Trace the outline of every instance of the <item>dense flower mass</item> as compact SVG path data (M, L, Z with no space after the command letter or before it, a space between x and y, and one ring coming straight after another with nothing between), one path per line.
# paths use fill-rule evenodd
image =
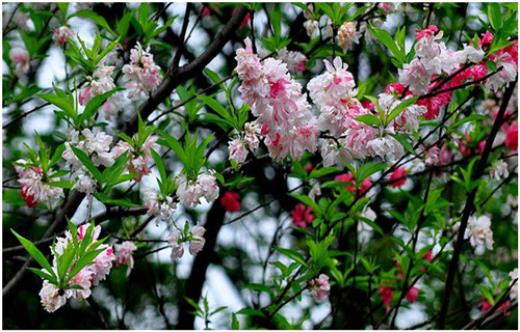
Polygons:
M260 128L260 134L264 137L271 156L275 159L280 160L290 155L293 159L299 159L305 151L314 152L317 148L318 130L316 122L305 96L301 91L301 85L292 79L288 72L287 65L281 61L273 58L268 58L262 63L257 55L253 53L251 41L246 39L246 48L238 49L236 53L237 71L241 84L239 89L244 99L249 105L253 114L257 117L256 123Z
M131 99L137 99L142 94L146 95L156 89L161 82L160 69L155 63L153 58L153 54L150 53L149 46L147 49L143 49L139 42L131 51L130 58L130 63L123 66L123 72L127 82L126 86L129 91L128 96Z

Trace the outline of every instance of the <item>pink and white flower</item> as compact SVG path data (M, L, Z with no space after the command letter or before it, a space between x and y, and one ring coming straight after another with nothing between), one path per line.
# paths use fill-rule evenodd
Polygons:
M474 248L478 246L485 246L488 250L492 250L493 246L493 232L491 229L491 221L489 217L485 215L479 217L473 216L469 217L468 224L467 228L465 232L465 238L469 238L471 244Z
M246 49L238 49L236 54L238 76L242 82L239 89L243 98L249 105L253 114L258 117L256 121L260 128L260 134L265 137L265 143L271 156L277 160L281 160L289 155L294 159L299 159L304 151L314 152L317 148L317 138L319 133L314 116L310 110L310 106L301 90L301 85L292 79L287 69L287 65L280 60L267 58L262 65L258 56L253 53L251 40L245 39Z
M330 289L329 278L328 276L324 274L320 274L319 277L312 280L310 282L311 291L315 298L320 301L323 300L328 297Z
M29 54L27 50L19 47L14 47L9 52L9 57L14 66L16 75L20 77L24 75L29 72L30 66L30 59Z
M74 36L74 33L69 27L65 26L61 26L61 27L54 29L52 38L57 45L63 48L70 38Z
M20 193L25 202L28 207L32 208L36 206L37 202L42 202L48 205L48 207L52 208L56 207L58 203L64 196L64 192L62 188L49 185L48 183L43 181L44 174L41 168L28 166L28 163L24 160L18 160L15 165L15 169L19 177L18 181L21 185L21 189ZM53 178L54 182L61 180L57 176ZM52 175L52 171L49 170L48 176Z
M359 43L359 39L361 36L361 32L356 30L356 22L344 22L338 30L338 41L339 46L346 50L352 49L353 44Z
M51 313L55 311L61 307L66 304L66 298L64 295L60 295L60 290L53 284L44 279L42 287L39 294L43 308L48 312Z
M201 203L201 199L204 198L209 204L219 197L219 188L215 177L213 174L214 171L200 173L195 181L190 180L182 173L177 179L177 189L176 193L179 198L179 201L184 205L188 207L193 207Z
M182 242L180 242L181 238L181 235L179 231L175 229L170 235L168 239L169 244L172 246L172 250L171 257L173 261L177 260L183 256L184 252L184 250Z
M191 227L190 233L191 237L189 241L189 252L191 255L195 255L200 252L203 248L205 244L205 240L204 235L205 231L206 231L204 227L197 225L192 228Z
M115 262L116 266L124 265L128 265L127 272L127 276L128 276L134 265L133 253L137 248L132 241L125 241L120 244L117 244L114 246L116 259L115 258Z
M294 74L297 73L301 74L305 72L306 68L306 64L307 58L305 55L300 52L294 51L288 51L285 47L278 52L278 58L282 61L287 64L287 69L288 67L289 72Z

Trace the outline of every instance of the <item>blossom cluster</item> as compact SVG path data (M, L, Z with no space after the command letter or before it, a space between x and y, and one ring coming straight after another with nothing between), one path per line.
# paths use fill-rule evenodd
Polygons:
M123 70L124 76L127 81L126 88L129 89L128 96L131 99L137 99L141 94L147 95L155 90L161 82L160 69L155 63L153 58L153 54L149 52L149 48L143 49L139 42L131 51L130 58L130 63L123 66Z
M177 179L177 189L176 193L181 203L188 207L193 207L201 203L201 199L204 198L209 203L210 203L217 199L219 195L219 187L212 170L207 172L201 172L195 181L190 180L185 174L180 174Z
M262 63L257 55L253 53L251 40L245 39L246 48L239 48L236 53L237 66L236 70L241 81L239 89L243 98L249 105L253 114L257 117L256 122L260 129L260 135L264 137L271 157L277 160L281 160L290 155L294 159L299 159L305 151L313 152L317 149L318 130L316 122L301 86L298 82L292 79L288 72L287 65L280 60L272 58L267 58Z
M65 196L62 188L50 185L46 179L53 173L44 174L42 169L36 166L32 166L25 160L19 159L15 164L15 169L19 177L18 181L21 185L20 193L24 201L28 207L32 208L36 206L38 202L42 202L48 205L49 208L53 208L57 206L58 202ZM59 178L54 178L56 182L60 180Z
M78 273L73 276L63 290L47 280L44 280L40 294L41 302L45 310L49 312L53 312L65 304L68 298L72 298L80 300L88 299L92 292L91 288L105 279L110 272L114 263L118 265L127 264L131 270L133 263L132 253L136 249L132 242L125 242L120 245L116 246L116 253L112 247L106 244L99 245L98 249L103 250L94 258L93 262L82 268ZM71 245L73 239L70 231L66 231L64 237L57 237L55 244L50 248L53 253L53 268L57 273L58 265L58 260L64 253L67 247ZM78 227L77 232L77 241L81 244L84 238L88 225L84 224ZM98 239L102 228L99 225L94 227L89 245Z

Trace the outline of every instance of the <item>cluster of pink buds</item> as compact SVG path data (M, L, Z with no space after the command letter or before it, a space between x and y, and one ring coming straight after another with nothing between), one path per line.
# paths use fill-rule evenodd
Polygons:
M361 196L365 195L370 188L371 188L372 184L371 179L367 178L361 181L361 183L357 183L352 173L348 172L349 173L344 173L336 176L334 181L339 181L348 183L350 184L345 185L345 189L349 191L349 192L356 193Z
M293 223L296 227L305 228L312 224L315 218L311 208L307 207L303 204L302 203L298 203L291 212L292 221Z

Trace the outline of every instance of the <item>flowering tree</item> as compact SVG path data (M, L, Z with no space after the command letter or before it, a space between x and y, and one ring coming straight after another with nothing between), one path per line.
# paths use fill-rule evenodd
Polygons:
M4 324L10 328L262 328L277 329L452 328L515 328L517 313L517 71L518 67L517 4L393 4L389 3L201 4L12 3L3 5L3 140Z

